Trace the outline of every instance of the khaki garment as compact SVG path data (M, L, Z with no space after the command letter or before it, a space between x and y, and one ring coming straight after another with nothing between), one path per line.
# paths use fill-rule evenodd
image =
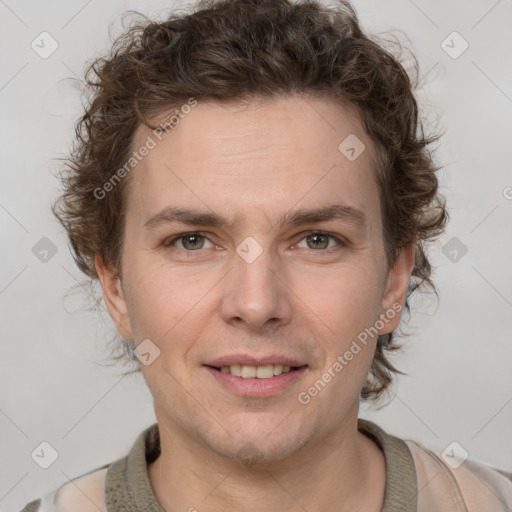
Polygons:
M386 459L386 480L385 495L382 512L510 512L512 508L512 474L496 469L492 469L484 464L468 459L455 470L433 452L413 441L400 439L389 434L371 421L358 419L358 430L377 442L383 451ZM164 512L152 490L146 466L160 455L159 431L156 422L140 434L127 456L81 476L25 506L22 512Z

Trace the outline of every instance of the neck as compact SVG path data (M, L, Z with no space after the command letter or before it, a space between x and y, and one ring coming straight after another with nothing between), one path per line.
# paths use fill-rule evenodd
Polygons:
M285 459L266 463L263 459L251 467L245 466L234 460L218 455L172 423L159 423L161 454L157 460L147 467L152 487L159 502L167 512L181 510L207 510L213 512L229 510L243 510L249 512L265 510L269 512L333 510L344 512L359 510L379 512L383 504L385 485L385 460L383 454L374 442L357 431L357 415L354 420L322 439L306 445Z

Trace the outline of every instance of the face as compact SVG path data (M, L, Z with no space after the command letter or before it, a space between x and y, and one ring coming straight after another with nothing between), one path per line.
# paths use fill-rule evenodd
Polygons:
M357 415L359 396L373 358L376 340L375 328L362 344L360 335L394 309L393 317L377 324L380 335L393 331L400 321L396 304L403 305L413 263L413 247L404 251L388 274L386 268L378 188L376 183L371 142L354 113L329 99L304 99L292 97L246 106L199 102L173 130L157 136L145 126L138 129L133 150L145 145L149 135L157 144L132 172L127 192L125 235L120 279L97 259L97 267L109 311L121 334L143 348L148 365L140 364L154 401L158 422L221 455L234 457L250 442L268 460L279 460L330 432L347 427ZM353 133L366 147L357 158L341 143Z

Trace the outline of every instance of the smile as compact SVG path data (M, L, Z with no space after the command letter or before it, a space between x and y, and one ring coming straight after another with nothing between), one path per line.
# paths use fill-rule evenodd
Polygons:
M203 366L215 380L216 384L236 395L246 398L263 398L272 396L280 393L289 388L300 379L302 378L308 369L307 365L296 367L295 366L275 365L268 364L261 366L233 365L216 367L207 365Z
M241 365L235 365L216 367L214 368L224 373L228 373L237 377L248 378L268 379L297 369L298 367L287 366L276 364L274 365L271 364L267 365L257 366Z

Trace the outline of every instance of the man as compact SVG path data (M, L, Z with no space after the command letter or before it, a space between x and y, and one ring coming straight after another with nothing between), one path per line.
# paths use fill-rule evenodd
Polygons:
M140 367L154 400L157 423L143 431L126 457L93 471L27 505L24 511L239 511L369 511L509 510L512 505L511 476L468 460L455 469L419 444L393 437L371 422L358 419L359 399L377 399L388 389L394 369L387 357L409 295L423 284L432 284L424 245L443 231L447 215L427 146L435 139L422 136L410 78L396 59L362 33L353 9L345 2L335 11L310 2L228 0L200 4L193 13L131 28L116 44L116 52L93 65L95 95L80 123L77 147L71 155L65 193L54 210L68 232L78 266L89 277L100 280L107 308L121 336L134 342Z

